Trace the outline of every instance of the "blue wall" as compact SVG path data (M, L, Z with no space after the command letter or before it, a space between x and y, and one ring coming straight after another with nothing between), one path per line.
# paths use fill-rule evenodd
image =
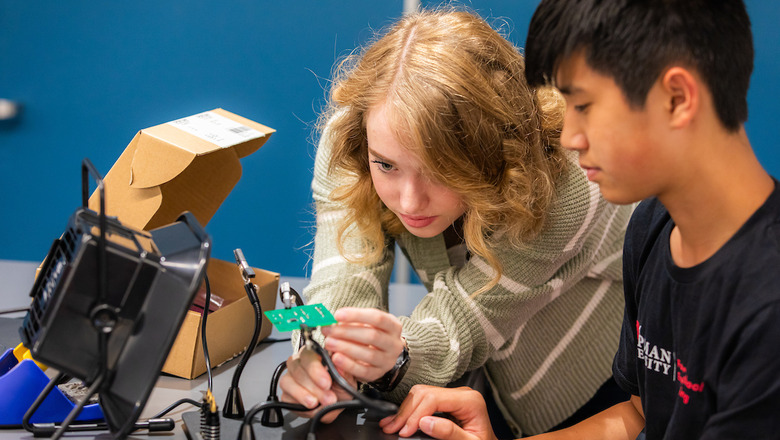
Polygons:
M764 167L776 177L780 178L780 148L776 140L778 136L774 131L776 122L775 117L780 99L780 26L780 2L769 0L744 0L752 23L755 51L755 65L748 96L749 118L746 127L751 143ZM534 0L476 0L470 1L456 0L455 4L464 5L476 11L496 27L501 26L508 35L509 40L519 47L523 47L529 22L538 1ZM443 3L440 1L422 0L423 5L433 6ZM713 7L717 7L717 2L713 2ZM723 56L730 56L725 52Z
M0 125L0 259L37 261L45 257L52 240L61 234L69 216L80 203L80 161L88 156L104 175L138 130L219 106L278 130L257 153L242 159L243 177L206 228L213 236L215 257L232 260L232 248L242 247L251 264L291 276L303 276L309 259L304 249L312 238L313 219L309 186L313 161L312 126L323 103L333 62L372 36L370 29L383 27L401 15L402 1L376 2L266 2L253 0L207 1L26 1L0 0L0 98L13 99L25 105L19 121Z
M0 124L0 259L37 261L44 257L52 240L62 232L68 217L80 203L80 160L88 156L104 175L138 130L219 106L279 130L260 151L242 160L244 175L207 227L214 239L214 256L230 260L233 247L242 247L251 264L292 276L305 276L309 269L307 248L312 238L313 219L309 186L313 161L312 126L324 99L333 63L401 14L402 1L328 1L262 2L254 0L204 1L65 2L0 0L0 98L13 99L25 105L19 120ZM780 98L780 40L776 24L780 19L780 3L761 0L747 1L753 23L758 57L750 93L749 135L764 165L775 175L780 177L780 157L774 146L772 111ZM468 5L496 24L503 23L504 31L515 44L521 47L536 1L475 0Z

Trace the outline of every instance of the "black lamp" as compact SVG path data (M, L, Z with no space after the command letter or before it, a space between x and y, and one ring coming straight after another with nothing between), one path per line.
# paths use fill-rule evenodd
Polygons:
M20 330L21 340L37 360L57 369L60 373L83 380L89 387L88 393L57 430L55 437L61 436L89 398L97 392L107 426L115 438L124 438L132 431L149 396L188 309L203 278L210 252L210 238L191 214L185 213L170 225L147 232L134 229L105 214L105 197L102 179L86 158L82 165L82 206L73 214L63 235L54 242L32 289L33 302ZM100 214L87 208L89 173L96 179L100 200ZM29 419L38 407L34 404L25 416L25 428L30 429ZM42 401L49 391L45 390L38 400Z

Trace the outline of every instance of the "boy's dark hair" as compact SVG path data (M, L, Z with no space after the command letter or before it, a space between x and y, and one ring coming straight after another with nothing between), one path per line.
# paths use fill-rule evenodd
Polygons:
M533 86L539 86L552 81L561 60L583 49L586 61L592 69L613 79L620 88L630 104L636 108L643 108L649 90L666 68L676 63L695 70L703 79L712 94L717 115L728 130L735 131L747 120L747 93L753 66L753 46L750 21L743 0L542 0L531 20L525 49L527 82Z

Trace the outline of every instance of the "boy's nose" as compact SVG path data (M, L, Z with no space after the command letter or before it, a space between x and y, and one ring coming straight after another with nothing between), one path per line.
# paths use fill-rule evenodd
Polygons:
M583 150L588 147L587 138L584 133L580 130L567 118L564 122L563 128L561 134L561 145L565 148L571 150Z

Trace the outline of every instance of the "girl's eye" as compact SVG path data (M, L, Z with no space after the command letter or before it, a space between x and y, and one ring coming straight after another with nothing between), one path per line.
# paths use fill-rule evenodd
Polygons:
M390 164L377 159L371 161L372 163L377 164L379 170L383 172L388 172L392 171L394 167Z
M576 105L574 106L574 110L580 113L584 112L589 106L591 104L587 103L589 104Z

